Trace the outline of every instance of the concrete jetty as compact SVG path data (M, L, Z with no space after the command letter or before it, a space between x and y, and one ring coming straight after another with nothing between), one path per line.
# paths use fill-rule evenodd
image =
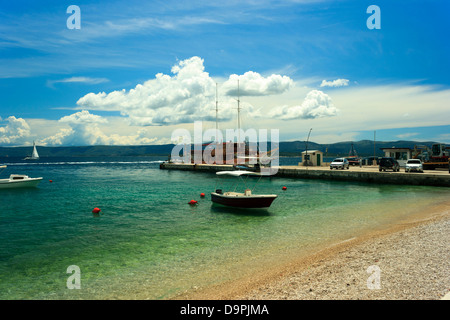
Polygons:
M351 167L347 170L330 170L329 167L313 167L291 166L279 166L275 177L284 177L306 179L317 179L341 181L348 181L382 184L415 185L433 186L446 187L450 187L450 176L449 171L427 170L423 173L407 173L402 170L399 172L379 172L378 167L373 166ZM187 164L171 163L165 162L160 165L160 169L171 170L179 170L205 172L213 172L229 170L234 170L232 165Z

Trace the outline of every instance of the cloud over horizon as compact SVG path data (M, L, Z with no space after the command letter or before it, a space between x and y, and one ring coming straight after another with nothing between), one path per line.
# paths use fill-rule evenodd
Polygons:
M147 138L147 131L144 129L139 130L135 135L123 136L118 134L106 135L99 125L108 123L108 120L100 116L89 113L87 110L83 110L62 118L57 122L69 125L69 128L62 128L55 134L46 138L41 140L40 143L44 145L66 145L73 146L96 145L131 145L150 144L156 141L158 138Z
M305 119L311 119L336 116L338 113L338 109L334 105L330 97L326 94L321 91L317 90L311 90L307 95L301 105L293 106L285 106L279 107L273 110L270 114L271 117L282 120Z
M356 138L358 133L368 130L386 130L403 127L393 137L425 139L413 127L442 126L448 124L448 105L450 90L436 85L425 85L414 82L395 83L382 85L353 86L345 90L332 90L332 97L317 88L317 78L304 80L280 75L281 71L269 72L265 76L253 71L214 78L205 70L204 60L196 56L178 61L172 66L170 75L158 73L152 79L145 81L131 89L87 94L78 99L76 112L49 119L43 117L21 118L17 115L0 118L0 144L6 146L30 145L34 139L40 145L58 146L97 145L134 145L170 143L170 133L176 128L190 128L195 121L212 122L204 125L212 127L215 120L216 82L218 91L220 128L236 128L237 86L239 79L239 95L245 97L241 99L241 119L246 127L261 128L280 128L280 138L284 140L300 139L298 129L299 122L290 120L300 120L314 127L315 137L327 142L339 139ZM78 83L95 84L104 78L67 77L57 81L64 83ZM338 79L331 81L325 81L324 87L343 86L348 80ZM428 139L449 140L445 132L433 136L427 133ZM114 112L106 116L97 115L95 111ZM386 112L392 116L386 118Z
M226 95L231 96L237 96L238 94L241 96L262 96L280 94L290 89L294 83L292 79L286 76L284 76L273 74L267 77L263 77L258 72L249 71L240 76L235 74L230 75L229 79L225 82L222 89L224 90ZM238 90L238 80L239 82L239 93Z
M128 91L124 89L119 91L94 93L86 94L77 101L77 105L82 109L90 110L119 111L122 116L128 117L133 124L146 126L155 125L168 125L184 123L192 123L199 120L208 121L215 121L215 105L216 83L204 69L204 60L199 57L195 56L188 59L180 61L171 68L172 76L160 73L156 74L154 79L150 79ZM268 77L264 77L254 71L250 71L241 76L231 75L220 88L220 112L219 116L221 120L229 120L234 114L234 110L236 106L237 82L239 78L240 95L255 96L273 95L283 93L293 85L293 81L288 76L272 75ZM257 116L259 111L249 104L247 110L252 116Z
M31 131L30 127L26 121L22 118L17 118L14 116L10 116L4 120L0 117L0 123L6 121L6 125L0 128L0 144L9 145L18 145L23 144L29 141L31 135Z

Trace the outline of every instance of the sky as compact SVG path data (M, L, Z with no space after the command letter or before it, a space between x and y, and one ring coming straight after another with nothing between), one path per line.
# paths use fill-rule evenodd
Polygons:
M203 130L216 128L216 101L218 108L218 126L222 130L237 128L237 102L239 98L241 127L245 130L278 130L280 141L306 140L311 128L310 141L327 144L344 141L374 140L385 141L411 140L450 143L450 25L448 1L322 0L296 0L182 1L176 0L154 1L54 0L32 1L0 1L0 146L25 146L34 143L44 146L121 145L140 145L173 143L172 136L178 129L193 131L195 122L201 121Z

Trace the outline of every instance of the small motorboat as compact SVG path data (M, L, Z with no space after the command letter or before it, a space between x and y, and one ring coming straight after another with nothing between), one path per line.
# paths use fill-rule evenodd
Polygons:
M212 202L218 204L232 207L241 208L268 208L277 197L277 195L271 194L254 194L251 189L245 189L244 193L232 191L223 192L222 189L217 189L211 193L211 198ZM247 171L244 170L240 171L220 171L215 174L220 175L229 175L241 178L243 176L257 176L261 177L265 175L258 172Z
M0 179L0 189L15 188L20 188L35 187L40 183L43 178L42 177L36 178L30 178L29 176L20 174L11 174L9 178L5 179ZM0 169L4 169L8 166L4 165L0 167Z

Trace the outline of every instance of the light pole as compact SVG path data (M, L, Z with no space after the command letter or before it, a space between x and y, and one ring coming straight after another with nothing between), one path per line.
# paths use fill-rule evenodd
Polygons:
M308 159L309 161L308 154L308 143L311 131L312 131L312 127L309 131L306 143L306 150L305 154L306 164L307 170L308 168Z
M373 165L376 166L376 130L374 130L374 156Z

